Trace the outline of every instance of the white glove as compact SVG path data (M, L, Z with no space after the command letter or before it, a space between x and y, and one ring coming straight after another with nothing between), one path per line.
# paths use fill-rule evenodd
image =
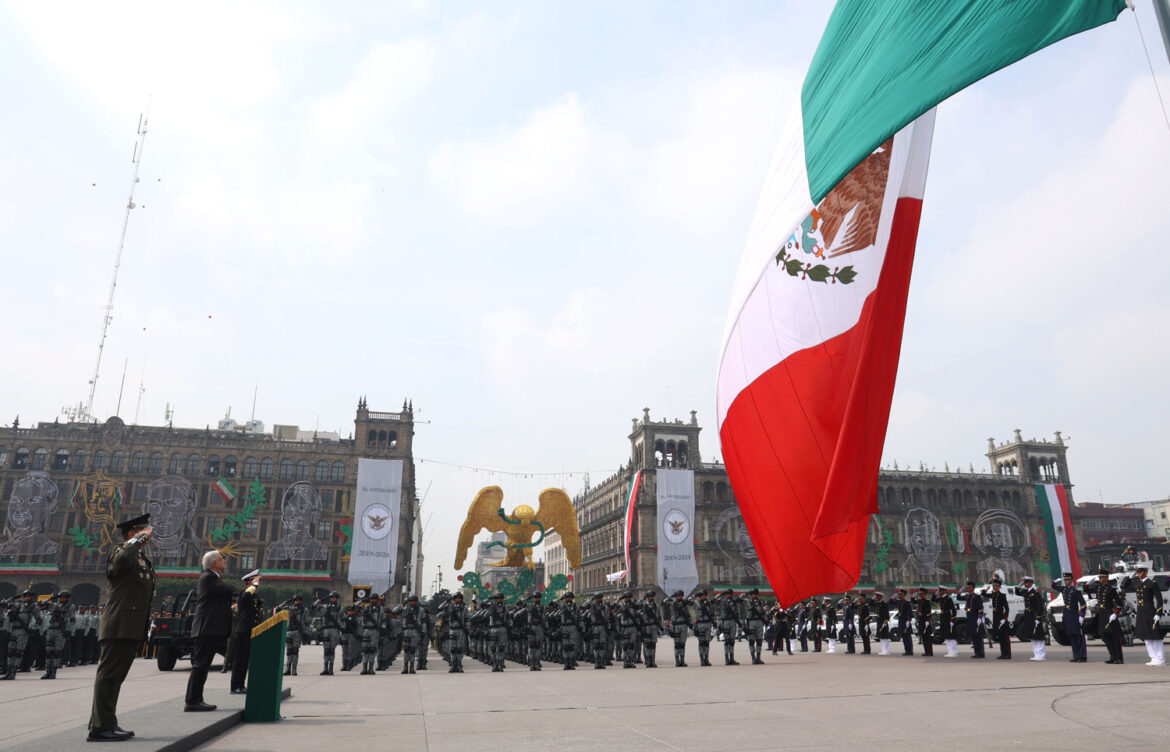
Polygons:
M1081 625L1083 625L1085 620L1085 618L1083 615L1079 617L1079 621Z
M1110 615L1110 617L1108 621L1111 622L1117 621L1118 617L1116 613Z

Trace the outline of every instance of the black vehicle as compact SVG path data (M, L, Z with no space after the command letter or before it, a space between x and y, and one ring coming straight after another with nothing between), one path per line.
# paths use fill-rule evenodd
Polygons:
M185 594L165 597L159 613L167 615L154 618L148 639L148 645L156 648L156 661L160 671L172 671L178 659L191 659L195 643L191 633L196 599L194 589Z

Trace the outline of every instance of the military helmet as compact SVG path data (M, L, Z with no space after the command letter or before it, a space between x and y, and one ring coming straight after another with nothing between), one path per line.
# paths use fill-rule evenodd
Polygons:
M26 589L21 593L21 597L36 597L35 591L31 589Z
M684 597L684 593L682 589L678 590L677 590L672 593L672 597Z
M633 593L629 591L625 591L620 597L624 600L633 598Z
M599 592L599 593L594 594L592 598L594 600L603 600L603 594Z
M753 587L752 589L748 591L749 596L750 595L759 595L760 593L759 589L757 587Z
M340 593L336 591L333 591L329 593L328 598L340 598Z
M574 600L575 598L574 593L570 591L565 593L562 597L563 600L567 599L568 600Z
M302 601L305 599L304 598L303 594L298 593L293 596L293 601Z
M419 600L417 594L412 594L408 596L407 601L410 602L416 602Z
M392 611L393 614L397 615L401 615L403 610L401 605L397 606L395 606Z
M729 587L724 590L722 594L725 595L734 595L734 590Z
M656 591L653 589L649 589L651 590L646 591L646 597L652 597L650 598L656 597Z
M457 598L462 601L464 597L462 591L457 591L452 595L451 599L453 600Z
M707 597L709 592L705 589L700 589L696 595L699 597Z
M503 593L498 593L498 592L491 597L496 600L501 600L505 597Z
M538 591L534 592L533 592L530 598L535 599L541 599L542 597L542 593Z
M57 595L58 598L71 598L71 591L65 589L58 592Z

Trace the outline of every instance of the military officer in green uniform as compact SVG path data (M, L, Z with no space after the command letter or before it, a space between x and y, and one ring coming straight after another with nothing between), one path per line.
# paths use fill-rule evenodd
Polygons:
M146 636L155 586L155 576L153 566L142 550L152 533L148 514L119 523L124 542L109 554L106 570L109 592L99 633L100 653L96 674L88 741L124 741L135 735L117 725L116 709L120 688Z

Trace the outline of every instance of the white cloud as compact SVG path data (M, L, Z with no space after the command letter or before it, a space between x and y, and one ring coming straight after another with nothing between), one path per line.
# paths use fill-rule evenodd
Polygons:
M576 189L581 174L587 168L586 159L596 144L597 132L587 121L584 108L577 95L570 93L550 105L535 109L519 127L501 130L489 137L458 142L446 141L439 146L429 165L430 182L436 190L457 202L464 212L505 222L531 216Z

